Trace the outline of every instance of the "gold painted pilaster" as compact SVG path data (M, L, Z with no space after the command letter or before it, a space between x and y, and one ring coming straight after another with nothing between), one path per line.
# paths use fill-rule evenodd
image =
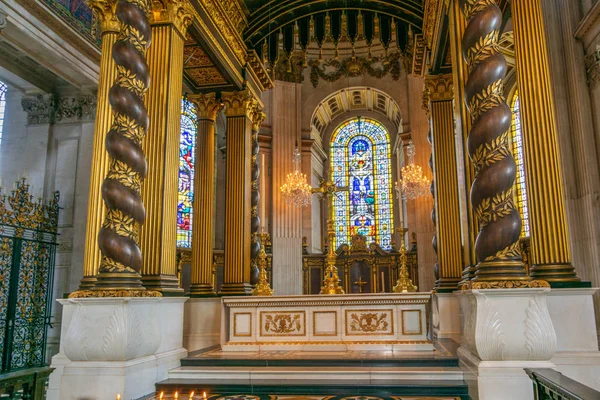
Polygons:
M462 276L463 265L461 241L460 216L456 211L459 207L458 181L455 139L454 135L455 131L453 115L453 94L452 77L448 75L428 76L425 81L425 93L424 98L430 112L430 124L434 175L436 227L438 267L434 289L438 291L455 291Z
M187 1L171 0L153 2L153 9L151 14L152 34L152 44L147 56L152 82L146 100L150 123L147 137L143 144L143 149L147 157L148 173L142 189L142 199L146 207L146 220L140 232L140 244L144 257L142 272L142 283L147 288L173 294L182 292L177 277L176 254L176 217L178 186L178 166L180 130L184 36L186 28L191 22L191 15Z
M194 200L193 205L194 215L192 227L192 250L190 295L194 297L215 295L215 289L213 285L212 271L213 261L214 206L215 188L214 184L215 170L215 120L222 106L215 93L189 95L187 99L196 105L198 121L195 150L194 191Z
M571 254L562 187L563 183L559 154L556 121L556 112L551 87L547 46L541 4L541 0L513 0L511 4L515 44L515 54L521 113L521 122L524 142L530 228L531 232L531 276L536 279L542 279L552 283L580 282L571 261Z
M120 25L115 13L117 0L89 0L88 4L100 22L102 44L96 116L94 131L94 144L91 168L86 232L84 264L84 275L79 286L81 290L91 289L95 284L98 271L102 256L97 241L97 235L105 216L104 202L101 193L102 182L108 171L109 156L104 147L106 135L112 123L112 113L108 99L108 93L116 77L116 67L112 55L112 48L117 38Z
M454 115L456 134L461 138L463 159L464 174L457 178L464 180L465 189L465 196L462 200L465 205L462 210L466 210L466 225L462 223L463 251L463 258L464 268L462 274L461 284L468 282L474 277L477 262L475 252L475 240L479 229L475 214L469 198L469 189L472 185L475 174L474 167L470 160L467 145L467 141L471 126L471 116L464 102L465 94L465 84L467 80L468 71L462 55L463 50L462 40L466 24L460 9L459 0L449 0L449 9L448 14L452 64L452 76L454 92Z
M250 204L251 178L251 146L252 110L256 103L248 90L232 92L222 92L222 99L225 105L225 114L227 119L226 138L226 173L225 220L224 279L220 294L225 295L250 295L252 288L250 282L250 228L251 208Z

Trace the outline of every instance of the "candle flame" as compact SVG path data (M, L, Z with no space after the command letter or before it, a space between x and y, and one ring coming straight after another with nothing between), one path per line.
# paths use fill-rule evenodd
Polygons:
M178 393L176 390L174 397L174 399L178 399Z
M195 392L193 390L190 394L189 399L192 400Z
M117 400L120 400L121 399L121 395L119 394L117 394Z
M162 390L160 393L159 400L162 400L164 395L164 393Z
M203 392L203 398L206 399L207 397L207 396L206 392Z

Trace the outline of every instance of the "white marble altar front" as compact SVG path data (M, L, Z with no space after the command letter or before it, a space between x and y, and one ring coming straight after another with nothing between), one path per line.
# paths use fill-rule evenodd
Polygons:
M256 297L231 297L223 298L221 348L226 351L297 350L305 351L385 350L398 351L415 350L432 351L433 347L427 332L431 293L406 293L404 294L375 294L291 296Z

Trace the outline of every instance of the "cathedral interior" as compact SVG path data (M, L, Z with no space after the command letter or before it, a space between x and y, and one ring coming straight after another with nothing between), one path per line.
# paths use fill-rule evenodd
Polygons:
M102 400L107 399L315 400L600 399L600 88L600 0L0 0L0 399Z

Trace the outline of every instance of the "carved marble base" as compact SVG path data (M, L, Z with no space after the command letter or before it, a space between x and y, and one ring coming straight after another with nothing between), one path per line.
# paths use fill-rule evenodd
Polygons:
M493 400L497 399L528 400L533 398L532 384L522 368L555 368L554 364L550 361L556 351L557 340L546 302L550 288L529 288L525 289L483 289L455 292L460 304L461 344L458 352L461 368L469 385L469 394L474 400L478 399Z
M406 293L404 294L284 296L262 297L237 297L223 298L223 314L222 347L224 351L261 351L284 350L309 351L381 350L396 351L418 350L431 351L433 346L428 337L427 327L430 293Z
M600 355L594 314L595 314L592 295L599 289L595 288L576 288L572 289L552 289L547 298L549 311L557 336L557 351L552 360L558 371L575 380L600 391Z
M460 344L460 327L459 304L459 299L453 293L434 293L432 296L432 334L435 339L442 339L449 338Z
M58 300L63 306L60 353L53 357L52 364L55 369L50 378L48 400L101 399L115 398L118 392L124 399L138 398L153 391L155 383L166 378L169 369L179 367L179 360L187 355L187 350L182 347L184 303L188 298L91 298Z

